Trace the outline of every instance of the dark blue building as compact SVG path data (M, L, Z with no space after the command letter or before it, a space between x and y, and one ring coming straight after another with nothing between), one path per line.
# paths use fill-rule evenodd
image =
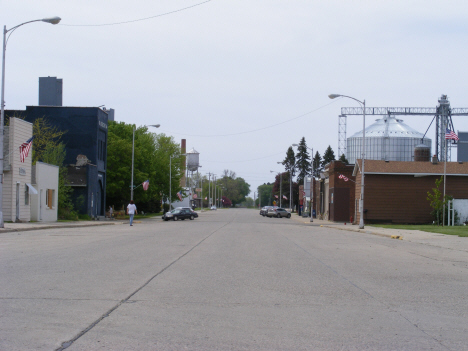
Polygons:
M5 111L5 116L18 117L32 123L39 118L44 118L49 124L66 133L61 137L66 149L66 156L65 163L68 167L69 180L68 185L73 188L73 201L76 209L81 213L96 217L105 215L107 152L108 113L97 107L74 107L52 106L27 106L25 110L13 110Z

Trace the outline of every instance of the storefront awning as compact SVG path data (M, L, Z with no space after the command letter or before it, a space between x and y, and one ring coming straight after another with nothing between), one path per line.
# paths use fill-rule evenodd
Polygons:
M26 184L28 187L31 194L38 194L38 192L31 184L27 183Z

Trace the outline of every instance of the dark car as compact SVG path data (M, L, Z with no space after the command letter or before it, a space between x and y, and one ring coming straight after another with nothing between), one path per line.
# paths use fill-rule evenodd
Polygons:
M272 217L282 218L283 217L289 218L291 217L291 213L286 210L287 209L277 207L279 208L272 208L268 209L266 216L271 218Z
M166 212L163 216L163 220L167 221L171 219L175 221L188 219L193 220L193 219L198 217L198 214L194 211L190 209L186 208L177 208L169 212Z

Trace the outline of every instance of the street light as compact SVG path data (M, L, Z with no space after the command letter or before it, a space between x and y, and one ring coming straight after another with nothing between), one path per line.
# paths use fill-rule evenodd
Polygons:
M3 212L2 208L3 198L3 175L4 149L3 145L4 137L4 107L5 103L4 101L5 79L5 60L7 40L6 35L9 31L10 33L9 38L14 30L21 26L34 22L42 21L43 22L54 24L54 25L59 23L61 19L60 17L50 17L52 18L47 18L30 21L22 23L18 25L7 30L6 25L4 26L3 35L2 63L1 101L0 126L0 228L4 228Z
M185 156L188 154L181 154L177 155L170 155L170 184L169 201L170 205L169 212L172 208L172 199L171 195L172 187L171 182L172 184L172 169L171 164L172 158L183 156Z
M349 96L338 94L331 94L327 96L331 99L334 99L338 97L344 97L352 99L360 103L363 107L363 121L362 152L362 158L361 181L361 192L360 205L359 203L360 209L360 219L359 228L364 229L364 181L365 175L364 176L365 153L365 119L366 113L365 100L361 101Z
M312 173L311 175L310 194L310 222L313 222L313 171L314 173L313 164L313 148L310 148L306 146L306 148L310 149L311 151L311 169ZM292 144L292 146L298 147L300 145L296 144ZM306 180L304 177L304 188L305 186Z
M133 129L132 148L132 162L131 181L131 200L133 200L133 194L134 186L133 182L134 174L134 148L135 130L135 125L133 125ZM157 128L161 127L160 126L160 124L155 124L157 125L148 125L144 127L149 127L149 126Z
M283 207L281 206L282 192L282 172L278 172L272 171L270 170L271 173L279 173L280 175L280 207ZM281 164L281 162L276 162L279 164Z

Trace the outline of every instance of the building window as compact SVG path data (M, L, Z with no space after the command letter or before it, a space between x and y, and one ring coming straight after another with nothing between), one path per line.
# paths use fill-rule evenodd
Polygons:
M26 184L25 189L25 205L29 205L29 188Z
M52 209L53 208L55 204L54 203L54 196L55 190L51 189L47 189L46 192L46 206L50 209Z

